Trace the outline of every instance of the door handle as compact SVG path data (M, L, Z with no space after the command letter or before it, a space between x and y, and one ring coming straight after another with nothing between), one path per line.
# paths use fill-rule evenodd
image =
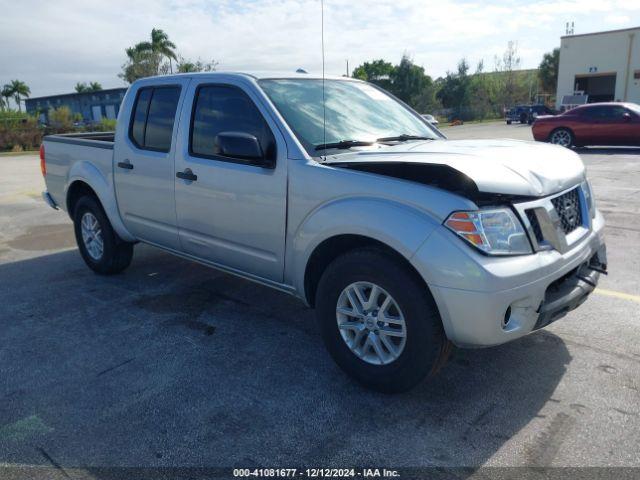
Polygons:
M193 173L191 169L187 168L182 172L177 172L175 177L185 180L192 181L196 181L198 177Z
M118 162L117 165L120 168L132 170L134 168L133 164L130 163L129 160L125 160L124 162Z

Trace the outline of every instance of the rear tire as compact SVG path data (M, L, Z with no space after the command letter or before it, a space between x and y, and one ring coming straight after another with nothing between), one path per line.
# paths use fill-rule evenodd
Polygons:
M102 207L94 197L84 196L78 200L74 210L74 228L76 241L82 257L88 267L99 274L108 275L119 273L128 267L131 262L133 254L133 243L123 241L114 231Z
M506 123L507 125L511 125L512 123L512 121L511 120L507 120Z
M575 138L572 132L566 128L562 127L554 130L550 133L549 138L549 142L553 144L562 146L567 148L571 148L575 142Z
M408 268L400 264L397 259L382 250L371 248L348 252L334 260L325 270L319 282L316 298L317 317L324 342L332 358L345 372L367 387L381 392L392 393L409 390L428 376L435 374L446 360L451 345L447 340L436 304L427 286ZM358 317L344 312L369 312ZM379 296L373 301L375 286ZM359 298L366 298L370 302L358 302ZM402 330L406 336L401 337Z

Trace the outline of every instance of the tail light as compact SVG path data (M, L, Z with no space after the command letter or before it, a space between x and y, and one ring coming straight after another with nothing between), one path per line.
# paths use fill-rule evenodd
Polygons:
M39 152L40 160L40 164L41 172L43 176L46 176L46 168L45 153L44 144L41 144Z

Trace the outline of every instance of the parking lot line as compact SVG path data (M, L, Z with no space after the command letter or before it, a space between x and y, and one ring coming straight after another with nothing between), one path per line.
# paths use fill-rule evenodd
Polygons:
M600 288L596 288L595 293L607 296L628 300L635 302L640 303L640 295L634 295L626 293L609 290Z

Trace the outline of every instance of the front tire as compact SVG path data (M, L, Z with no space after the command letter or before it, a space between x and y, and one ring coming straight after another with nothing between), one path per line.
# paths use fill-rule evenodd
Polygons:
M319 282L316 298L317 317L324 342L331 356L344 371L368 388L389 393L401 392L411 389L429 375L434 374L446 359L450 345L444 332L437 307L426 285L410 270L384 251L376 249L365 249L349 252L339 257L328 266Z
M107 275L119 273L128 267L131 262L133 254L133 244L122 240L114 231L104 211L99 203L94 197L84 196L78 200L74 210L74 228L76 240L81 255L87 266L97 273Z
M558 128L553 130L549 136L549 142L553 144L562 146L567 148L571 148L575 143L575 139L573 134L570 129L564 128Z

